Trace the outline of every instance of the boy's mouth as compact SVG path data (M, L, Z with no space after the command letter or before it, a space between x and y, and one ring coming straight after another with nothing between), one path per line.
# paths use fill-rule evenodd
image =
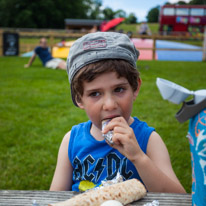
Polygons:
M105 117L102 121L109 120L114 119L112 118L120 117L120 115L109 115Z

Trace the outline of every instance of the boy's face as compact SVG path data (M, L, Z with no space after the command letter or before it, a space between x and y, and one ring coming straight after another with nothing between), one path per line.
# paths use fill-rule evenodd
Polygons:
M133 102L136 98L138 94L141 83L140 79L138 89L134 92L127 79L123 77L118 78L117 74L114 72L110 72L108 73L102 74L90 82L83 82L83 86L84 90L83 95L80 102L77 103L79 107L85 110L89 118L95 126L101 130L102 121L106 119L111 119L115 117L121 116L125 118L125 120L129 123L130 116L132 111Z

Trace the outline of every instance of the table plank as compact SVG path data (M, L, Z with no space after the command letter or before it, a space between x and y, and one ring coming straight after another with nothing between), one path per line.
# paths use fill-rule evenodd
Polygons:
M24 205L25 206L32 206L32 201L35 199L39 206L48 206L49 203L53 203L66 200L79 193L76 192L66 191L55 192L51 191L30 191L4 190L0 190L0 206L20 206ZM160 206L169 206L167 205L176 206L187 206L192 204L191 201L191 195L189 194L181 194L161 193L147 193L147 196L140 200L132 203L127 206L142 206L146 203L151 202L154 200L158 200L160 204Z

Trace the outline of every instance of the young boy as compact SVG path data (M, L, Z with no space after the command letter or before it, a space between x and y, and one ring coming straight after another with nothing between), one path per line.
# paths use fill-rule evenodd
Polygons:
M68 58L67 66L71 90L72 99L75 105L84 110L90 120L87 122L74 126L71 131L66 134L62 141L59 151L57 164L50 190L64 190L83 191L100 185L102 180L110 180L114 178L118 172L126 179L136 178L143 182L149 192L164 192L185 193L172 168L169 156L167 149L160 136L155 132L154 128L150 127L144 122L135 117L131 117L133 103L138 95L141 84L141 80L136 69L136 63L139 53L126 35L112 32L104 33L97 32L86 35L76 41L71 48ZM109 144L102 135L107 133L113 131L112 144ZM105 120L109 122L102 132L102 124Z

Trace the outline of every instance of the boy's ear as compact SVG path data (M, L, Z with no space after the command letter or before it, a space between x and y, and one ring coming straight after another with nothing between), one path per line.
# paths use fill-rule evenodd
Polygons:
M137 79L138 83L138 86L136 90L134 92L134 99L133 100L135 101L139 93L142 81L141 78L139 78Z
M76 98L76 102L78 106L80 109L84 109L84 107L82 102L79 98L78 101Z

